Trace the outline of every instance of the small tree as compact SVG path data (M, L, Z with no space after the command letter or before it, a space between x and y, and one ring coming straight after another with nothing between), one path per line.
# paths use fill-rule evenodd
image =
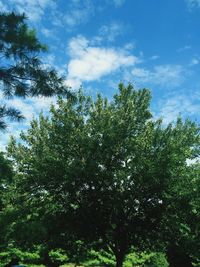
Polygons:
M48 239L51 244L56 243L56 246L66 244L67 236L73 235L87 242L97 241L105 249L112 250L116 259L116 266L121 267L125 257L131 246L140 248L157 246L163 239L163 234L166 229L165 219L169 209L172 205L176 209L175 187L187 178L186 174L191 168L186 164L186 159L197 157L196 149L199 144L199 131L195 124L188 120L184 122L179 118L175 124L164 127L161 120L154 121L149 109L150 101L150 92L146 89L135 91L130 83L127 87L120 83L118 92L110 102L100 96L94 101L86 97L80 92L77 101L58 101L58 108L51 107L51 119L45 118L41 115L39 121L34 120L29 131L21 136L24 143L17 145L15 140L10 141L9 152L15 160L19 173L16 189L20 194L26 208L31 207L30 213L41 214L40 221L51 217L55 223L53 230L49 232ZM47 225L47 229L51 226Z

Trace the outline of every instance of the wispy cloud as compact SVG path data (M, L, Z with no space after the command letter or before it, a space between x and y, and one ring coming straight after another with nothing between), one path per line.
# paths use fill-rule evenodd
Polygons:
M191 9L197 7L199 8L200 6L200 0L186 0L186 3L189 9Z
M160 112L159 110L158 116L163 118L163 123L167 124L174 121L177 117L179 115L183 116L184 117L189 117L193 116L197 118L199 113L200 113L200 106L196 98L193 94L189 95L190 94L183 94L179 93L181 94L176 94L159 102L159 107L161 107Z
M186 70L180 65L166 64L168 65L158 65L156 66L152 69L138 68L134 68L131 73L132 73L132 78L136 83L143 84L153 84L167 87L172 86L179 86L183 81L186 74Z
M116 38L124 33L124 25L121 24L117 22L113 22L107 25L104 25L100 27L98 35L95 39L95 41L100 42L105 39L110 42L112 42L116 40Z
M8 11L16 11L20 13L25 13L31 21L39 21L42 17L44 14L46 8L56 8L56 1L54 0L4 0L6 1L2 0L0 6L3 5L4 9L5 9Z
M42 34L46 37L48 38L49 37L54 37L54 32L51 30L44 27L42 27L41 30Z
M81 0L68 0L63 6L62 13L57 7L57 0L0 0L0 6L1 10L6 11L15 11L20 13L24 13L28 16L29 20L34 22L38 22L44 17L46 9L48 9L49 16L45 18L48 20L51 16L51 23L55 26L62 26L67 27L66 29L70 30L76 26L81 24L85 22L90 18L93 13L94 9L93 1L91 0L79 1ZM47 37L51 34L50 30L43 28L43 32Z
M111 2L107 0L103 0L102 3L97 3L92 0L67 0L62 3L62 11L57 7L61 4L61 0L0 0L0 11L15 11L19 13L25 13L28 17L30 21L35 22L40 22L44 18L46 10L49 16L44 19L49 21L52 25L61 27L65 27L65 30L71 31L76 27L80 25L89 21L95 14L95 12L102 11L110 3L116 7L120 7L126 0L112 0ZM43 33L49 37L50 31L46 29L43 29ZM113 29L116 33L116 28L115 30L113 26Z
M125 0L112 0L115 6L118 7L122 6L125 2Z
M150 57L150 60L156 60L160 58L159 55L154 55Z
M190 65L190 66L194 66L199 64L200 62L198 57L195 57L191 60Z
M93 1L89 0L82 1L78 0L72 0L69 2L68 9L68 10L64 16L64 21L65 25L71 28L72 28L85 22L88 21L91 16L94 15L94 8Z
M186 50L190 50L191 48L191 46L190 45L186 45L177 49L177 52L185 52Z
M106 75L110 74L114 72L120 68L124 68L135 65L138 61L137 57L130 54L130 52L124 48L119 49L111 47L110 48L99 46L92 46L89 40L82 36L78 36L74 38L69 42L68 48L70 59L68 66L68 82L73 84L79 84L85 81L92 81L97 80Z

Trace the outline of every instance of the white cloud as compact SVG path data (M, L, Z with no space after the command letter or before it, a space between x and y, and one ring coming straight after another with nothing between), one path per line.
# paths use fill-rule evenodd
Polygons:
M200 7L200 0L186 0L186 2L188 6L189 10L190 9L197 7Z
M5 104L6 106L15 108L23 112L23 115L29 119L31 119L32 115L34 111L34 110L33 106L28 103L27 102L27 101L22 98L17 98L5 99L5 98L2 92L0 92L0 99L1 105L3 105Z
M181 65L174 65L170 64L168 65L158 65L153 68L153 70L149 70L144 68L135 68L132 70L133 80L140 84L149 83L168 87L169 86L176 86L180 85L183 80L184 75L186 71L185 70Z
M69 43L68 47L70 58L71 58L68 65L68 79L69 83L73 83L77 84L79 81L79 84L84 81L92 81L97 80L104 76L112 73L116 71L120 68L124 68L135 65L138 61L138 58L130 54L130 52L124 48L120 49L110 48L105 48L101 46L91 46L89 40L82 36L78 36L72 39Z
M200 111L200 107L199 103L196 102L196 100L193 95L188 95L178 94L180 95L175 95L165 100L160 102L161 109L159 113L159 117L161 116L163 119L164 124L167 124L174 121L180 113L182 117L183 116L189 117L190 116L198 116L198 115Z
M70 56L72 58L82 57L87 51L87 49L89 46L89 40L84 37L85 36L79 35L77 37L73 38L69 41L68 47L67 49Z
M69 87L73 90L79 89L82 84L82 82L79 78L73 77L75 78L69 78L69 76L65 82L65 85Z
M54 97L44 97L40 96L42 97L34 97L30 98L30 106L31 104L34 110L35 115L36 114L41 111L47 112L48 110L49 112L49 106L50 108L51 104L55 104L56 106L56 99L58 98Z
M26 100L18 98L13 99L5 101L6 100L0 100L8 106L13 107L21 111L25 118L26 119L20 122L15 122L7 120L8 127L6 131L4 132L0 132L0 151L5 150L5 148L8 143L11 134L15 136L15 138L18 138L22 130L26 130L29 126L31 120L35 117L36 119L41 111L45 114L49 114L50 105L53 104L56 106L56 97L50 97L52 98L44 97L34 97Z
M33 116L34 111L34 107L31 105L25 102L23 99L15 98L16 99L9 100L5 103L9 106L15 107L17 109L21 111L26 118L27 119L31 119Z

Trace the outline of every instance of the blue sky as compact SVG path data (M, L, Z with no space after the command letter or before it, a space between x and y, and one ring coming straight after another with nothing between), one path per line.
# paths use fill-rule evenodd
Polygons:
M95 96L98 91L109 98L117 91L117 85L120 81L133 83L136 88L149 88L152 92L152 111L155 117L162 117L165 124L173 121L176 116L181 114L184 118L188 117L199 122L200 106L200 0L65 0L0 0L0 10L7 11L25 12L29 18L28 25L35 28L39 39L49 47L49 53L43 56L46 65L55 67L58 71L66 77L66 84L76 90L81 84L86 92ZM22 110L27 118L23 123L10 123L7 133L0 133L0 144L3 149L8 140L10 133L18 136L21 130L27 128L31 119L38 114L39 110L47 111L51 102L56 99L33 98L25 101L20 99L10 100L10 104Z

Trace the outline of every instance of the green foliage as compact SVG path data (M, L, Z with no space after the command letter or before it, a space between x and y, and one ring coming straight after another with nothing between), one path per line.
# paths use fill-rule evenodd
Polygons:
M146 253L144 252L140 253L132 252L126 256L124 263L124 267L140 266L144 266L145 264L145 267L146 267L146 263L147 265L151 260L151 259L154 255L156 253Z
M173 193L176 200L176 205L170 205L168 209L168 215L166 218L166 231L168 242L168 246L170 249L168 254L170 258L187 260L196 263L200 258L199 252L200 244L200 230L199 225L200 215L199 208L200 200L199 196L200 188L200 167L199 163L197 163L189 166L189 167L185 173L185 179L180 182L174 189ZM184 265L184 263L180 263L180 265Z
M43 64L39 57L41 52L45 52L47 50L45 45L41 44L36 35L35 31L29 28L25 22L26 18L24 14L21 15L13 13L0 13L0 55L1 59L0 74L1 88L5 97L11 97L15 96L19 97L36 96L40 95L45 96L51 96L57 94L65 95L69 93L63 82L63 78L59 77L56 71L52 69L44 68ZM5 129L6 126L5 117L10 117L8 118L19 120L23 119L21 112L12 107L8 107L5 105L0 105L0 129Z
M14 196L10 204L14 206L19 215L17 219L18 232L22 232L23 226L39 221L41 228L45 229L44 234L38 242L43 242L51 248L71 249L70 244L77 240L83 240L86 245L101 240L101 248L110 247L120 267L132 245L141 251L148 249L161 251L168 243L172 237L181 244L186 244L194 240L198 243L198 193L193 194L192 188L196 189L199 182L198 173L193 167L187 164L187 159L197 159L199 155L199 129L196 124L188 120L184 121L179 117L174 125L170 124L164 127L161 120L154 120L150 111L150 92L145 89L136 91L130 83L127 87L120 83L118 92L110 102L98 95L95 101L79 92L76 99L58 100L58 106L51 108L50 119L40 115L39 120L33 120L28 131L21 135L22 142L18 143L13 138L8 148L9 155L13 158L18 173L15 177ZM188 216L191 206L193 211L194 225ZM23 240L16 235L16 242L23 246ZM99 258L95 258L92 264L96 264Z
M12 180L13 174L13 168L11 162L7 159L6 158L3 152L0 152L0 178L1 180L0 181L2 185L2 181L8 182Z
M89 247L81 240L75 240L75 238L70 241L72 242L69 242L69 247L68 251L70 262L72 262L76 264L78 266L86 259L88 255L88 251L90 251L90 247Z
M11 185L14 174L13 168L11 162L6 158L4 153L0 152L0 244L4 244L5 242L6 233L5 230L8 226L8 222L6 219L7 216L6 215L5 209L7 206L7 201L9 194L9 189Z
M126 256L123 267L162 267L167 267L169 266L165 256L165 254L156 252L134 252L134 251L132 252Z
M166 267L170 266L168 264L164 253L156 252L135 252L133 251L127 255L124 261L123 267ZM92 250L88 252L87 259L80 264L86 267L106 266L111 267L115 266L116 263L114 254L111 252L107 252L103 250L98 251Z
M111 267L115 266L115 258L113 254L105 251L106 250L94 251L96 250L92 250L88 252L87 260L82 263L83 266L90 267L101 266L105 266Z
M165 254L161 253L151 253L151 255L150 259L146 262L145 263L144 267L169 267L169 265L166 259L166 258Z
M40 255L38 250L32 251L22 251L21 249L17 248L13 248L11 247L4 251L0 252L0 267L2 267L6 264L9 263L12 258L15 257L19 258L21 263L28 264L29 264L29 266L36 264L40 262Z
M54 249L52 250L48 253L51 261L53 262L51 263L55 263L60 265L66 263L68 260L68 256L67 256L65 251L61 249Z

